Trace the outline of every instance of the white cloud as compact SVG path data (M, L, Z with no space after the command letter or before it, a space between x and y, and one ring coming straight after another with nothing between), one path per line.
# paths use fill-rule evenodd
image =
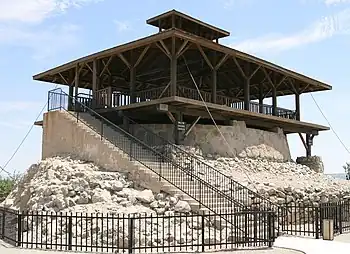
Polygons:
M341 4L350 3L350 0L324 0L324 3L327 5L334 5Z
M78 33L80 28L78 26L70 24L65 24L58 26L51 26L47 28L43 28L36 30L30 28L13 26L8 27L0 25L0 45L14 46L24 48L30 49L32 52L32 57L38 60L51 57L55 55L64 49L77 45L78 41Z
M121 32L123 32L131 29L131 26L129 22L125 21L119 21L115 20L114 22L116 26L118 31Z
M42 59L54 56L62 50L76 45L78 41L78 35L79 27L72 24L65 24L50 26L45 26L45 19L58 14L66 12L69 8L77 8L90 3L100 2L104 0L0 0L0 49L4 49L3 45L8 46L12 46L30 49L32 53L32 57L36 59Z
M315 43L332 37L337 35L346 34L350 33L350 8L333 15L329 16L315 22L301 31L293 34L288 35L272 34L257 38L253 39L244 40L244 41L232 44L230 46L246 52L254 53L261 52L275 52L287 50L309 44Z
M41 22L45 19L54 14L63 12L72 7L79 7L85 4L92 2L96 2L101 0L1 0L0 17L0 21L12 21L25 22L36 23Z

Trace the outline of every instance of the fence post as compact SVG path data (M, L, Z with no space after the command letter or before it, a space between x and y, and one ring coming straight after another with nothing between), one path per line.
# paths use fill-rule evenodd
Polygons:
M319 230L320 232L319 221L322 225L322 222L320 222L321 219L319 218L323 216L319 216L320 209L318 208L320 207L316 207L315 210L315 227L316 235L316 239L319 239Z
M129 214L128 225L128 237L129 235L128 242L128 253L132 253L133 249L134 231L134 216L132 215L130 216Z
M342 209L343 211L342 206L342 201L340 201L339 204L339 233L341 234L343 233L342 220Z
M72 250L72 236L73 238L72 233L72 216L71 214L68 218L68 250Z
M205 222L205 216L204 218L205 211L202 211L201 216L201 234L202 232L201 240L202 252L206 251L205 250L205 226L204 228Z
M269 247L272 247L274 239L274 219L272 218L273 214L273 212L267 212L267 213L268 233L267 239L269 244Z
M22 238L21 240L22 234L22 218L21 213L18 213L17 222L18 226L17 224L17 246L19 247L21 246Z
M5 214L5 209L3 209L2 223L1 238L4 239L5 237L5 223L6 219L5 221L6 212Z

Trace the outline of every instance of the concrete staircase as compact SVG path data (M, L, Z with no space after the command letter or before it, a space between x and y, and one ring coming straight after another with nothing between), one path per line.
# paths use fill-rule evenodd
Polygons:
M84 142L89 155L84 158L93 161L109 170L123 169L129 173L132 179L143 187L148 188L157 193L163 191L172 195L181 195L183 200L187 201L193 210L199 213L206 213L219 214L221 218L217 217L212 221L210 215L208 219L210 223L214 223L217 228L228 228L234 233L232 240L244 242L244 238L257 238L266 234L266 218L261 218L262 214L253 215L242 212L242 206L235 203L228 197L224 195L213 186L194 175L192 175L190 170L183 167L166 158L161 154L147 146L146 144L118 128L94 117L88 113L75 113L62 110L58 111L49 112L49 114L59 114L59 116L69 122L74 130L79 132L73 134L72 139L74 136L83 136ZM236 216L228 215L237 212ZM92 142L95 146L97 147L91 147Z

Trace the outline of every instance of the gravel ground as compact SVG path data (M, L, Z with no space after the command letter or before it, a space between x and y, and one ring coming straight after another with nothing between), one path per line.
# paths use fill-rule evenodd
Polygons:
M53 251L39 250L25 249L21 249L12 247L0 240L0 253L3 254L23 254L66 254L79 253L83 253L81 252L71 252ZM205 252L208 254L262 254L300 254L304 252L302 252L297 251L288 249L280 248L271 248L273 249L246 250L242 250L223 252Z

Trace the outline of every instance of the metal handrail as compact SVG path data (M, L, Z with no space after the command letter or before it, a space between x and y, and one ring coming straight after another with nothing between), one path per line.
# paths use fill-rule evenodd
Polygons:
M196 200L201 204L205 206L210 210L216 213L219 212L215 210L215 203L213 208L210 203L205 203L203 195L202 190L206 189L210 190L216 195L224 201L232 205L230 205L225 208L229 209L233 209L238 208L237 205L245 210L248 210L248 207L238 202L231 197L221 191L214 186L206 182L202 179L195 175L187 168L182 165L171 159L167 156L151 147L144 142L118 126L113 123L96 112L80 102L79 100L72 98L75 102L77 104L81 107L82 112L88 112L92 115L102 120L101 123L101 131L103 128L103 123L112 128L116 130L114 131L120 132L127 137L132 141L151 152L152 158L156 158L156 162L163 163L169 162L170 166L167 170L169 171L174 170L173 166L174 167L181 171L180 177L186 176L192 181L197 182L199 186L199 196L200 197L196 196L198 193L193 194L183 188L180 187L176 184L160 173L154 170L144 161L137 158L137 151L133 154L130 147L130 150L120 145L115 144L116 140L117 139L109 140L109 138L104 137L115 145L120 149L127 153L129 152L130 158L134 158L155 173L161 178L178 188L191 197ZM53 94L59 95L61 97L71 98L68 94L64 93L61 89L61 93L53 92L48 92L51 93L49 97ZM72 113L68 111L66 107L61 103L59 109L64 109L73 115ZM82 122L93 130L98 133L95 129L90 126L80 119ZM77 121L79 121L79 112L73 116L77 117ZM57 107L51 108L49 104L49 110L54 109L58 109ZM102 131L98 134L101 134L101 138L104 136ZM219 211L223 211L219 206ZM181 180L180 185L184 183ZM133 143L130 143L132 147ZM209 197L210 199L215 197ZM191 188L190 186L187 187Z

